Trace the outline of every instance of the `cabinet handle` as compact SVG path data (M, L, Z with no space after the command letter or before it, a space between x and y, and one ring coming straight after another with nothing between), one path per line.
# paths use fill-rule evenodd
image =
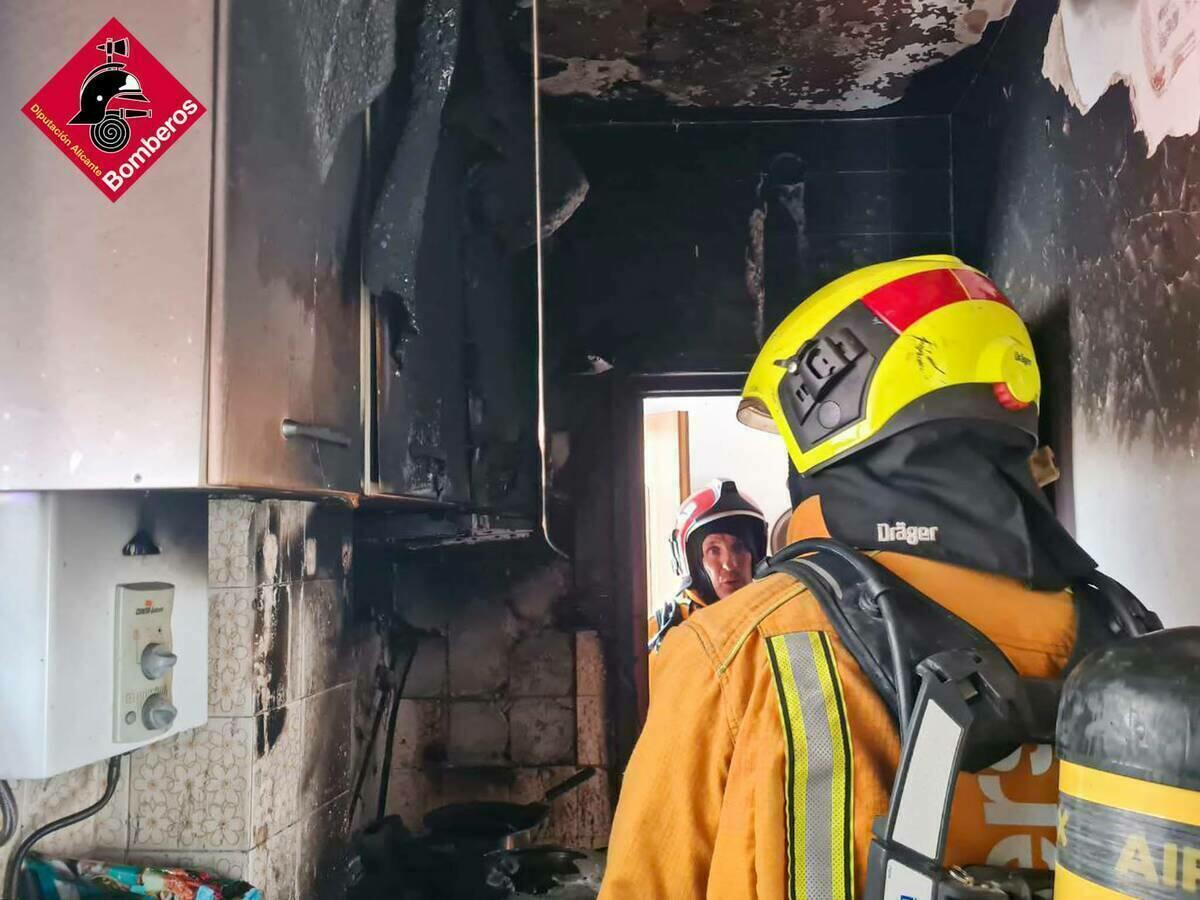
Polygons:
M330 443L347 448L352 445L352 438L344 432L325 426L309 423L304 423L285 418L281 423L281 434L285 439L300 438L306 438L319 442Z

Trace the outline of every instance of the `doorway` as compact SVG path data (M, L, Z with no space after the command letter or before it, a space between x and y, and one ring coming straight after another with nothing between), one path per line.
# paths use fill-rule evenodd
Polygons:
M669 541L682 500L715 479L734 480L740 492L761 508L773 534L777 525L785 522L791 508L787 482L787 457L783 443L777 436L745 427L735 419L739 395L725 394L648 396L642 399L644 498L644 569L646 608L643 615L649 619L679 591L681 573L675 570Z

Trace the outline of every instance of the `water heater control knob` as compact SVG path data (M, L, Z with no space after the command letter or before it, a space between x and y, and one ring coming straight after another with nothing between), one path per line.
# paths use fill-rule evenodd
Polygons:
M175 720L178 712L177 708L161 693L156 693L147 698L142 708L142 718L144 726L148 729L154 731L160 731L169 728Z
M146 646L141 656L141 669L146 678L152 680L158 680L162 678L176 665L178 657L161 643L151 643Z

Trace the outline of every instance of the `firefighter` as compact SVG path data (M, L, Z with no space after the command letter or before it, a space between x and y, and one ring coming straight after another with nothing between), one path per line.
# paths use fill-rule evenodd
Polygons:
M991 638L1024 676L1051 678L1063 670L1073 649L1075 618L1069 586L1096 566L1056 520L1028 465L1036 442L1040 377L1027 327L988 278L952 256L924 256L875 265L842 277L810 296L768 338L745 383L737 418L746 425L779 433L796 470L789 541L828 536L872 554L883 566ZM696 614L669 632L659 655L647 720L626 772L612 832L602 900L855 898L863 887L872 820L885 814L899 754L899 738L887 708L832 628L814 597L788 574L775 572ZM1058 765L1048 747L1027 746L980 774L959 776L946 862L1045 867L1053 862Z
M734 481L717 478L688 497L681 506L669 541L675 574L681 578L678 593L651 617L648 624L650 653L654 653L671 627L687 619L691 613L728 596L751 582L753 569L767 554L766 520L760 508L751 500L739 492Z

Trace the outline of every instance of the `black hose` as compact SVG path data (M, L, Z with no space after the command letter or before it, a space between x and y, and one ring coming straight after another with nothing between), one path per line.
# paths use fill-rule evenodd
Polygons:
M405 662L404 668L393 690L386 735L384 755L382 760L376 819L382 819L386 812L386 802L390 779L390 771L399 705L407 679L417 651L418 643L414 638L411 643Z
M120 756L114 756L109 761L105 792L99 800L86 808L43 825L31 832L15 849L10 859L6 870L4 882L3 900L17 900L17 883L26 858L33 847L38 841L52 833L86 820L104 808L113 796L120 778L121 763Z
M886 590L876 598L884 623L892 658L893 672L897 693L899 733L902 739L906 736L914 705L911 676L908 666L908 657L904 643L901 637L892 605Z
M887 596L893 589L887 580L891 573L884 567L855 549L832 539L812 538L795 542L760 564L763 572L783 563L802 562L801 557L821 551L832 553L852 567L861 582L866 601L878 608L883 619L891 655L892 674L896 690L898 727L902 737L906 732L914 705L913 683L908 668L908 652L900 633L892 605ZM827 612L836 608L830 603Z
M359 763L347 815L347 826L352 822L357 805L361 797L362 789L371 755L375 744L385 708L390 695L386 686L380 684L377 689L378 693L370 731L362 752L362 756Z
M16 833L19 819L19 812L16 800L10 785L6 780L0 779L0 847L6 845Z

